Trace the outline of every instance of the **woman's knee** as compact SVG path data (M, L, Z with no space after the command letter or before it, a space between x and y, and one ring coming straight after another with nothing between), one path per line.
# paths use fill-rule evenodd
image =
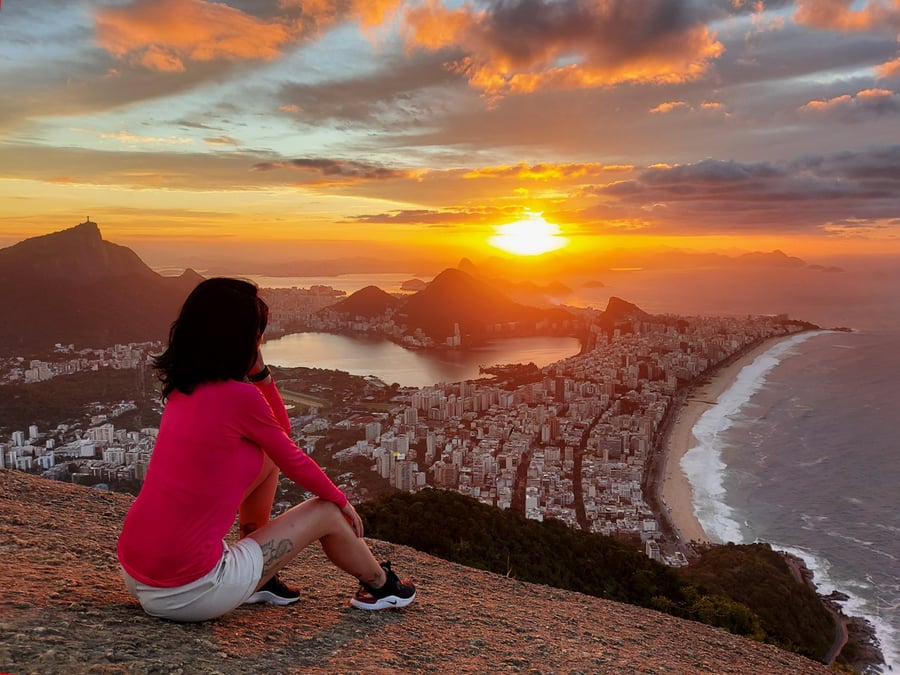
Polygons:
M331 501L318 497L314 497L303 503L310 503L310 508L314 509L325 517L332 517L337 518L341 517L341 511L339 507Z
M318 497L315 497L303 503L309 507L309 513L325 526L329 533L334 532L336 529L346 525L346 521L340 508L332 502Z

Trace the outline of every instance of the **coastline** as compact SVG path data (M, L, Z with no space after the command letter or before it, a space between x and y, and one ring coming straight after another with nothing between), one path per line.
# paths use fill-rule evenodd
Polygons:
M693 544L720 544L707 535L694 511L692 485L680 464L686 453L699 444L692 431L703 414L718 402L719 397L733 385L743 368L784 340L791 339L796 333L767 338L712 370L707 378L688 388L674 403L680 407L674 412L674 418L661 443L661 461L658 471L657 498L662 508L666 509L679 549L694 553ZM885 660L875 627L865 618L846 614L842 604L848 597L839 591L824 595L820 592L806 563L795 554L781 551L798 581L810 585L834 620L836 632L834 642L824 661L831 666L841 657L860 673L881 673Z
M685 454L698 444L692 429L706 410L716 404L718 397L732 385L743 367L750 364L760 355L779 342L793 336L785 335L768 338L731 361L719 367L704 381L694 386L688 391L675 416L672 426L663 443L663 457L661 470L662 482L659 492L663 507L668 509L669 517L682 543L698 542L712 543L696 516L693 505L693 489L680 464Z

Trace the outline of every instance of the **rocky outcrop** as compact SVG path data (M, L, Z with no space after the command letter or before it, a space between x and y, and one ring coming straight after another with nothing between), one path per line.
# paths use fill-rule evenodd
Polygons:
M242 607L222 619L200 624L177 624L146 617L122 586L115 555L116 536L132 497L52 481L9 470L0 472L0 672L21 673L386 673L390 672L439 673L751 673L805 675L830 673L826 667L796 655L703 625L648 610L462 567L401 546L370 540L377 556L393 560L395 568L417 581L420 596L412 606L396 612L366 613L348 607L355 583L330 565L318 548L310 547L284 571L286 579L302 587L303 601L288 608L255 605Z

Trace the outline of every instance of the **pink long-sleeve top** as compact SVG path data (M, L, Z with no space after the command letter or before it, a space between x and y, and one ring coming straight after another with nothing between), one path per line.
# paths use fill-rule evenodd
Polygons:
M245 492L261 471L265 451L288 478L311 492L343 508L348 500L314 461L289 438L290 424L285 407L275 384L251 384L235 381L200 384L189 396L175 390L167 400L154 450L141 491L129 510L118 543L118 557L125 571L137 581L156 587L177 587L191 582L208 573L221 558L224 538L231 527Z

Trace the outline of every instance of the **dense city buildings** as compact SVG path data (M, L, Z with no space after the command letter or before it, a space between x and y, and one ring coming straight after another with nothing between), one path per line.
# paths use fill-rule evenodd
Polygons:
M663 425L686 388L714 366L762 340L802 329L780 317L725 318L657 316L631 320L608 332L594 326L590 350L545 367L521 384L502 378L436 384L426 388L396 388L383 408L364 411L351 404L342 415L334 408L326 418L314 407L294 420L296 441L309 449L331 430L356 431L359 440L331 452L335 459L359 466L361 461L397 489L411 491L436 487L455 490L498 508L519 510L530 519L553 518L587 531L637 540L649 556L675 565L685 560L662 545L663 531L659 509L646 493L648 464L659 451ZM53 472L59 462L78 463L73 480L142 480L151 455L156 429L124 430L114 425L124 403L92 419L92 425L73 436L62 427L45 434L34 428L16 432L0 446L0 465L19 469ZM9 370L5 380L33 380L69 368L95 367L93 356L125 368L147 363L148 347L134 345L91 354L80 353L56 365L32 362ZM338 480L351 497L358 499L351 472Z
M41 359L27 359L20 357L0 359L0 384L17 382L32 383L42 382L58 376L107 368L118 369L137 369L149 364L154 355L160 353L163 347L162 342L143 342L139 343L118 344L108 348L89 348L76 350L74 345L57 344L50 354Z

